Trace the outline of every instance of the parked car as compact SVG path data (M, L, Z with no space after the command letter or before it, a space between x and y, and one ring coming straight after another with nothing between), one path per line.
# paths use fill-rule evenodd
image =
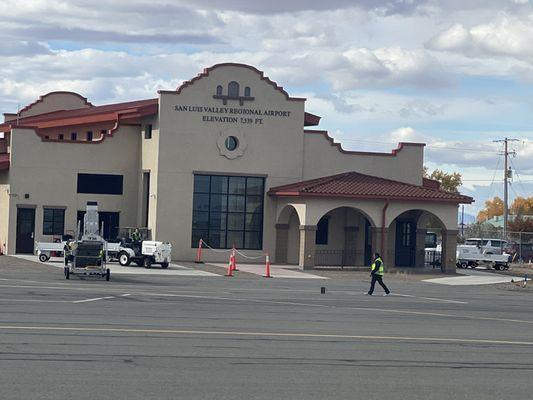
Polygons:
M533 261L533 243L521 243L512 242L506 244L504 248L505 252L511 255L511 260L514 262L526 262Z
M503 254L503 249L507 243L507 241L499 239L485 238L466 238L464 245L469 246L476 246L481 249L483 254Z

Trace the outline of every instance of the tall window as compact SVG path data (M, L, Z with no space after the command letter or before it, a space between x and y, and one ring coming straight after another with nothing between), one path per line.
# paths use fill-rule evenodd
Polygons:
M72 132L71 135L71 140L73 141L77 140L77 134L76 132Z
M219 84L216 88L216 95L221 96L223 92L223 87L220 85Z
M144 127L144 138L147 139L151 139L152 137L152 125L150 124L146 124Z
M213 248L230 248L234 246L240 249L249 249L258 250L262 248L263 213L264 185L264 178L258 177L249 177L210 175L194 175L194 184L192 239L191 246L196 247L200 238Z
M87 141L92 141L93 139L93 132L91 131L87 131Z
M327 245L328 243L328 227L329 217L327 216L323 216L319 221L317 225L315 244L320 245Z
M228 97L234 98L238 98L239 96L239 83L235 81L233 81L228 84Z
M43 235L63 235L64 231L64 217L65 211L64 209L44 208L43 211Z
M250 87L245 87L244 92L244 96L246 97L250 97L251 95L251 91Z

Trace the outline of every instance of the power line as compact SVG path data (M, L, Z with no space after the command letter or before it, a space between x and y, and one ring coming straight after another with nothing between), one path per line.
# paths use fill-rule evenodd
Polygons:
M523 191L526 192L525 188L520 177L512 159L510 159L511 164L513 168L514 172L516 175L518 179L520 185Z

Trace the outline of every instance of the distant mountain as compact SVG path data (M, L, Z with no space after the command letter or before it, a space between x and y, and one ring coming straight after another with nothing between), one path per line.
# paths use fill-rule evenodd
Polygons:
M464 213L464 223L466 224L470 224L475 222L476 221L476 217L470 214ZM462 216L461 214L461 210L459 208L458 217L458 222L460 225Z

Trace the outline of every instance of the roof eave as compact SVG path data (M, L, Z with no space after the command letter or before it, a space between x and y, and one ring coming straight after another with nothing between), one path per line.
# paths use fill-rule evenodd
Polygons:
M378 200L401 201L439 202L461 204L470 204L474 202L474 199L469 197L465 198L446 199L438 198L430 198L406 196L395 196L373 195L358 195L338 193L313 193L293 191L279 191L275 192L269 191L267 195L278 197L316 197L341 198L345 198L361 200Z

